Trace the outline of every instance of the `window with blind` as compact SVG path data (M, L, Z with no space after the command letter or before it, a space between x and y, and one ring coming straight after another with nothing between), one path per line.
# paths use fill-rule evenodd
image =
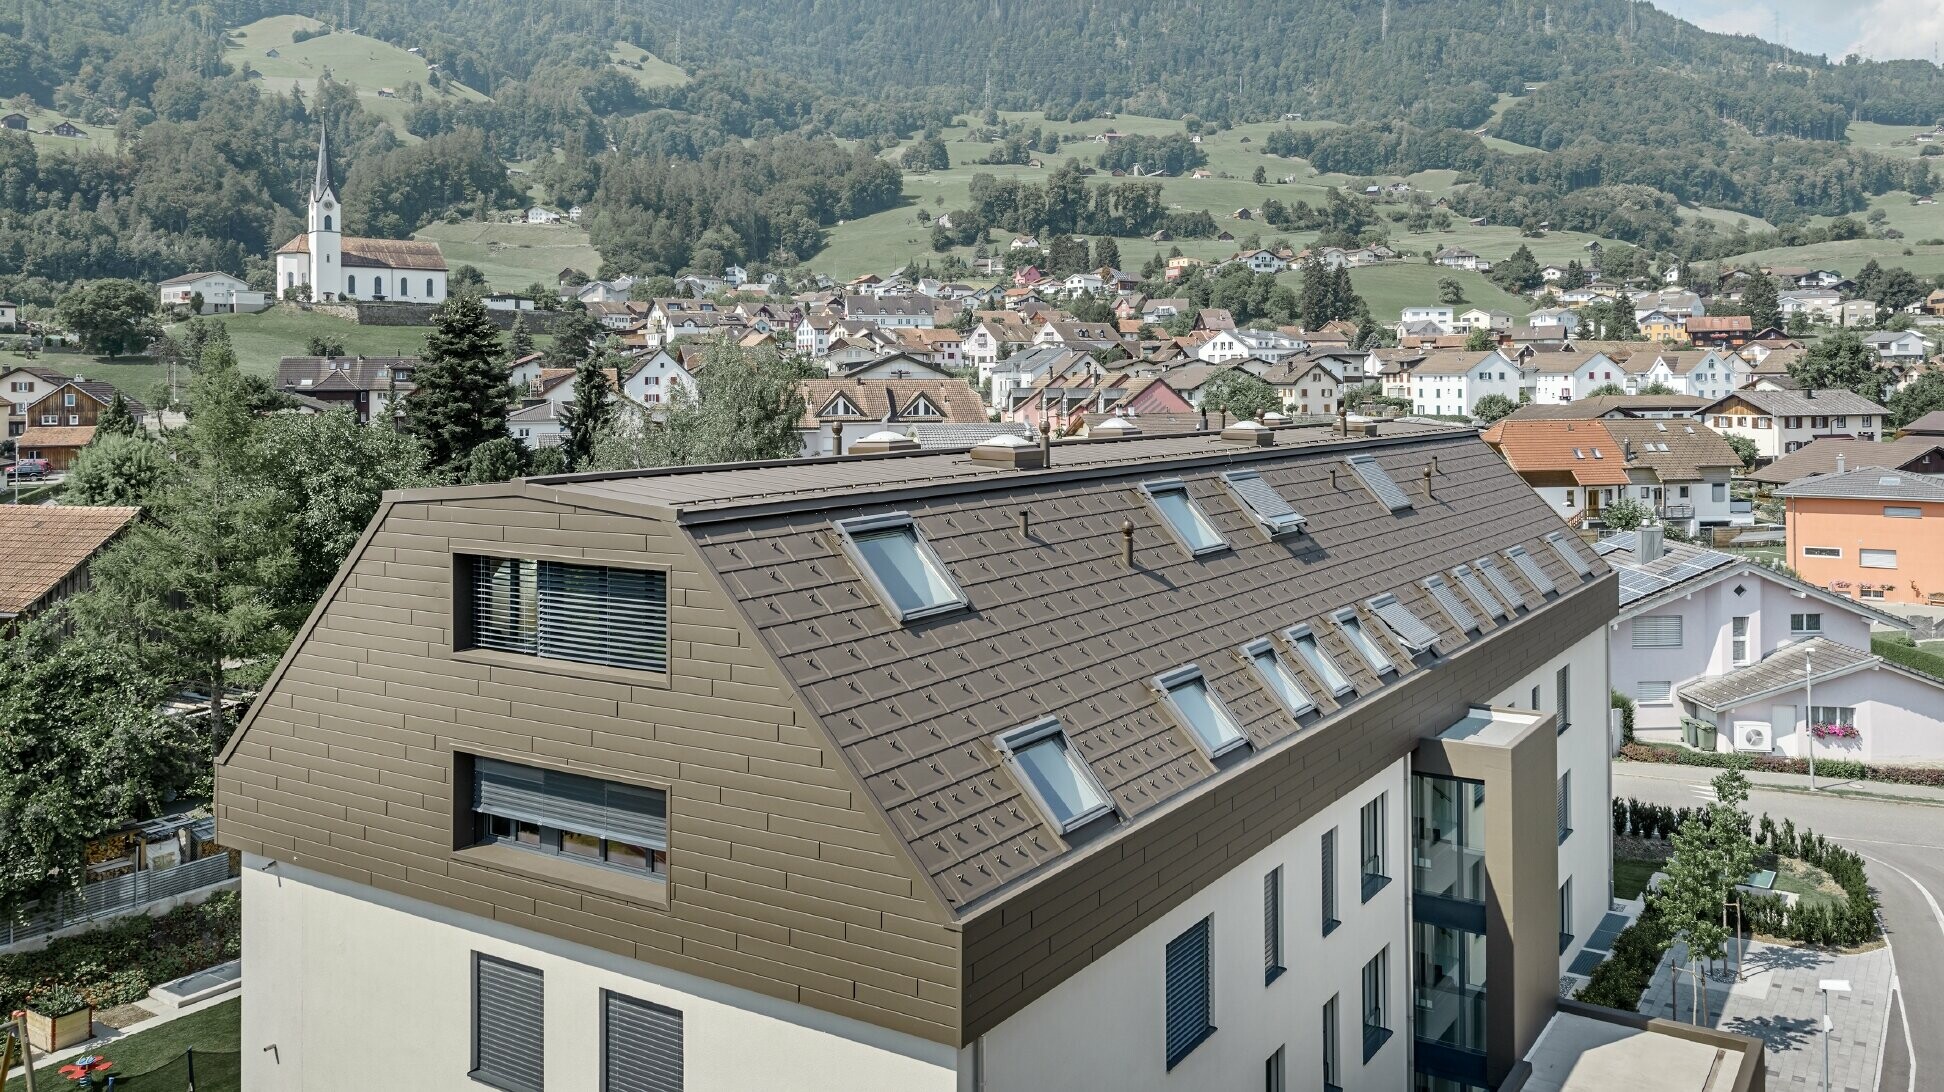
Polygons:
M1282 868L1278 866L1265 874L1263 891L1265 984L1272 982L1285 971L1284 959L1282 898L1283 878Z
M1337 873L1336 852L1338 829L1332 827L1321 836L1321 882L1320 886L1322 921L1322 933L1326 936L1340 924L1337 914Z
M1683 638L1683 618L1678 615L1637 617L1631 621L1631 643L1633 648L1643 649L1658 648L1681 648Z
M1571 773L1568 771L1560 775L1557 782L1556 816L1557 836L1558 842L1562 843L1574 832L1571 823Z
M1556 710L1557 732L1562 733L1571 726L1570 703L1571 696L1570 679L1570 664L1559 668L1556 672L1555 682L1556 692Z
M480 844L502 844L637 874L663 878L667 871L666 795L663 791L481 757L473 759L472 800L476 838Z
M668 670L667 577L663 572L535 560L472 556L464 559L465 581L461 646L545 658L655 672Z
M1205 917L1168 943L1165 954L1165 1025L1167 1069L1172 1069L1213 1033L1212 1019L1211 958L1212 917Z
M544 1092L544 983L541 971L475 952L473 959L473 1021L472 1066L468 1076L482 1084L509 1092Z
M683 1092L685 1076L683 1014L676 1010L603 990L601 1092Z
M1643 680L1636 683L1636 700L1648 704L1665 704L1671 701L1671 681L1663 680Z
M1469 634L1478 631L1480 627L1477 618L1465 604L1461 596L1440 576L1431 576L1424 581L1423 586L1461 634Z

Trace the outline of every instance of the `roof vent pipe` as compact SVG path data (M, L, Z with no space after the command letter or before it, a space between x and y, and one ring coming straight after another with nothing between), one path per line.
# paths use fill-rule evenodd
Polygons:
M1131 520L1124 520L1121 526L1122 543L1121 558L1124 566L1130 570L1134 568L1134 548L1133 541L1134 527Z
M1642 563L1658 559L1664 555L1663 527L1657 525L1642 525L1636 532L1636 549L1637 561Z
M1043 414L1039 423L1041 463L1042 467L1051 465L1051 457L1050 452L1051 448L1050 437L1051 426L1050 419Z
M1846 472L1846 459L1844 453L1838 453L1836 457L1835 470L1836 474L1842 474Z

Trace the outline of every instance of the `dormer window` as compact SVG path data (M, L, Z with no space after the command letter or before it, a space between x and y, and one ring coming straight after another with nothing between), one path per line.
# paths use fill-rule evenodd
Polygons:
M1327 653L1322 649L1315 636L1306 625L1290 630L1287 636L1291 644L1316 678L1335 695L1340 696L1352 690L1351 684Z
M1265 638L1251 643L1242 650L1264 684L1281 702L1292 715L1298 715L1315 708L1315 704L1289 666L1279 654L1273 642Z
M905 408L904 415L911 417L941 417L945 415L932 402L925 394L921 393L915 396Z
M1380 676L1397 671L1396 667L1374 639L1364 628L1361 619L1353 609L1344 609L1332 617L1348 641L1374 673Z
M881 602L902 623L966 607L966 599L907 513L843 520L835 524L846 552L877 592Z
M1184 482L1178 478L1142 483L1141 488L1178 541L1195 557L1227 548L1227 544L1191 498Z
M1058 719L1047 718L1000 736L998 746L1011 760L1021 780L1058 831L1063 835L1112 812L1112 806L1088 767L1073 751Z
M1245 745L1247 739L1219 699L1210 690L1199 668L1189 665L1157 678L1155 682L1165 693L1177 717L1213 759Z
M1272 538L1299 533L1306 527L1306 519L1291 506L1280 493L1255 471L1230 471L1222 475L1223 481L1242 503L1244 507L1263 527Z
M862 411L844 393L837 393L825 406L820 412L819 417L862 417Z

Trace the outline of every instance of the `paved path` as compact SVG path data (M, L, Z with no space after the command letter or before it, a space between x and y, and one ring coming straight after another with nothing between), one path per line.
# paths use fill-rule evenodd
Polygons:
M1848 979L1853 992L1830 997L1829 1012L1834 1027L1828 1038L1831 1092L1869 1092L1877 1088L1879 1062L1892 994L1893 969L1890 949L1844 954L1752 942L1741 962L1742 981L1723 972L1724 980L1708 979L1709 1014L1707 1025L1761 1039L1766 1047L1768 1089L1823 1088L1824 1042L1819 1032L1824 1002L1817 983L1824 979ZM1664 959L1639 1008L1645 1014L1689 1022L1695 1018L1694 976L1686 973L1685 946L1677 944ZM1678 964L1684 969L1677 979L1673 969Z
M1882 1092L1911 1092L1944 1087L1944 789L1849 782L1841 787L1859 795L1805 792L1807 778L1790 775L1750 774L1755 789L1747 806L1756 816L1765 811L1778 820L1788 817L1863 854L1880 897L1896 971L1879 1087ZM1718 771L1702 768L1619 762L1615 767L1614 794L1678 806L1696 806L1708 792L1707 783ZM1798 1087L1816 1089L1815 1080Z

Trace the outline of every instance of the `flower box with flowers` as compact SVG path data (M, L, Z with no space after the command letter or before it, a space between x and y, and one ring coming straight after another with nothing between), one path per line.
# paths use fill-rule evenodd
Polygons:
M1812 735L1818 740L1860 740L1860 731L1853 725L1837 723L1815 724L1811 728Z

